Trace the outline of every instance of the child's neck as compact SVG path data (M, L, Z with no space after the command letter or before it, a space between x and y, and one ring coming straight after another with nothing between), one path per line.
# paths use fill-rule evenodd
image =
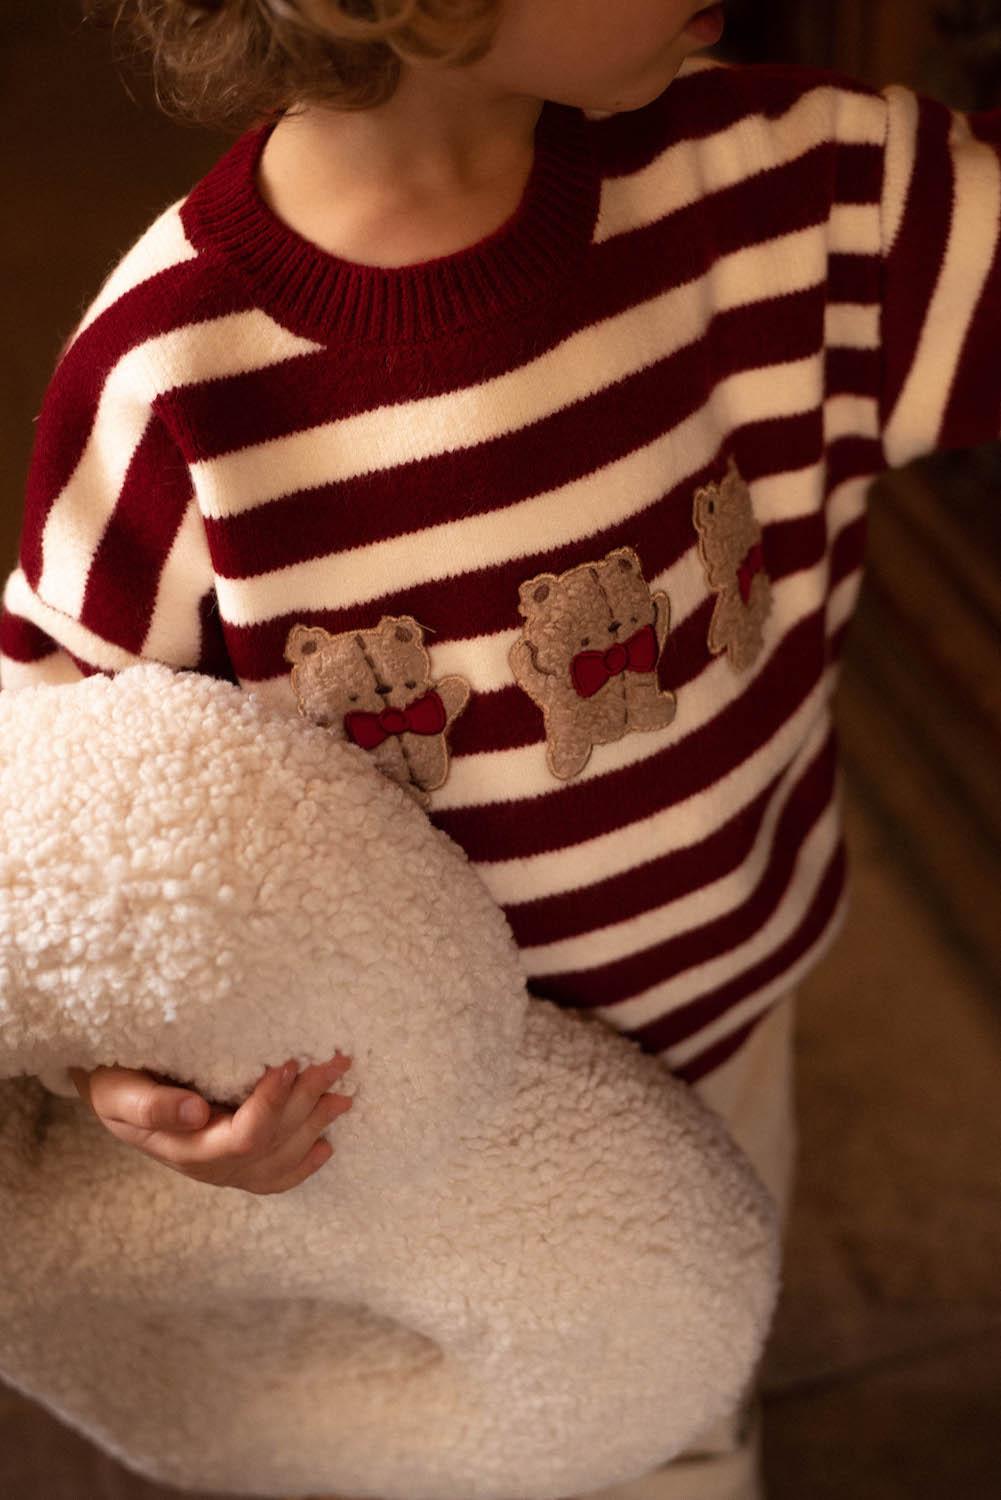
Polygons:
M428 90L402 86L395 97L380 110L340 113L315 107L281 119L270 135L260 162L259 188L270 208L300 235L342 259L375 266L397 267L456 253L491 234L513 215L522 199L534 158L534 133L543 102L522 97L498 101L481 101L472 109L454 89L434 97Z

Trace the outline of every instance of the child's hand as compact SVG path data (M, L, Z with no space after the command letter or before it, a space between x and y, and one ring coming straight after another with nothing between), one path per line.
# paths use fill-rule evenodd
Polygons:
M68 1070L82 1098L112 1135L181 1174L217 1186L235 1187L259 1195L277 1194L297 1186L321 1167L334 1150L319 1133L353 1104L350 1097L326 1093L327 1087L349 1069L352 1061L339 1053L329 1063L312 1066L283 1084L280 1067L267 1070L249 1098L236 1110L213 1108L194 1091L160 1083L147 1072L102 1066L90 1072L75 1067ZM200 1105L199 1120L190 1124L180 1119L180 1106L191 1099Z

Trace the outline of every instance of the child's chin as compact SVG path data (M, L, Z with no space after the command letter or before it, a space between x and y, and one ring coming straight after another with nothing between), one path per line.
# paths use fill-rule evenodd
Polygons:
M637 111L647 107L662 95L677 75L677 69L666 81L662 79L651 85L649 89L641 91L637 90L635 95L616 102L613 108L589 108L585 111L590 119L599 120L609 118L617 114Z

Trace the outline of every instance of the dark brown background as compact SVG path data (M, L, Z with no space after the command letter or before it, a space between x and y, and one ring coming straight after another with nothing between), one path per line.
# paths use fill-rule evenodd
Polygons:
M802 986L797 1044L800 1164L789 1235L785 1289L766 1363L765 1457L770 1500L980 1500L1001 1493L998 1393L1001 1388L1001 1106L998 748L1001 732L998 643L1001 615L1001 444L914 464L879 481L871 495L869 571L847 649L838 707L854 890L853 910L836 947ZM7 205L0 245L0 305L6 357L0 368L0 568L12 568L34 421L58 351L106 275L157 213L185 193L226 148L228 138L177 125L160 116L142 77L117 75L111 37L81 25L77 0L4 0L0 24L0 161ZM730 27L719 53L746 61L774 59L841 68L876 83L904 82L964 109L1001 103L1001 5L998 0L729 0ZM168 1494L124 1469L33 1403L0 1385L0 1495L11 1500L149 1500Z

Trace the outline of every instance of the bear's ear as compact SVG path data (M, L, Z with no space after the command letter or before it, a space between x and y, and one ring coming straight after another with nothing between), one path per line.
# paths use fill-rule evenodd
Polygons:
M617 564L619 570L623 572L630 572L642 578L642 569L639 558L635 551L628 547L622 547L613 550L607 554L605 561L611 564Z
M556 575L549 573L538 575L522 583L519 589L519 610L523 617L529 618L536 613L540 605L544 604L558 584L559 580Z
M694 525L699 532L704 534L715 526L717 513L719 509L719 490L714 484L700 488L696 493L694 502L693 519Z
M320 650L333 639L326 630L320 627L297 624L289 631L284 650L284 659L288 662L296 664L304 657L314 654Z
M381 620L378 628L384 639L398 642L405 645L423 646L423 628L412 616L402 616L398 617L385 617Z

